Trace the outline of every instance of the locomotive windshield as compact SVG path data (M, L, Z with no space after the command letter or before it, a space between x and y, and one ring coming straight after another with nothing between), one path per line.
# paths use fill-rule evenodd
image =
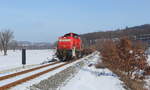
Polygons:
M69 34L65 34L64 37L70 37L71 36L70 32Z
M78 34L72 33L67 33L69 34L65 34L64 37L71 37L78 38L80 36Z

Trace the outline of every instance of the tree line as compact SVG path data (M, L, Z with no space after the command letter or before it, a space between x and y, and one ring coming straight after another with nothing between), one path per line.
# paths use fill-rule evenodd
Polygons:
M132 39L136 37L137 36L145 34L150 34L150 24L146 24L142 25L133 27L127 27L123 29L112 30L106 31L93 32L93 33L82 34L81 37L83 40L83 42L84 44L89 46L90 45L95 44L98 40L107 39L112 39L119 38L125 36L132 38Z
M31 50L35 49L37 50L38 49L48 49L52 48L52 44L50 43L44 42L40 42L34 43L27 41L16 41L14 38L14 32L12 30L8 29L3 29L5 30L1 30L0 33L0 51L4 53L4 55L7 55L7 50L11 50L15 51L16 49L21 50L22 48L29 49L33 49Z

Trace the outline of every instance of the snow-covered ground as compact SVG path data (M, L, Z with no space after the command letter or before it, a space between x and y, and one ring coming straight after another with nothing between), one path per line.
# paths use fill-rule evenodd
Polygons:
M77 61L73 63L63 66L63 67L48 73L40 76L41 77L36 78L21 84L10 89L13 90L20 90L21 87L21 90L30 90L30 86L34 85L32 84L37 84L43 80L45 80L52 76L73 65L74 65L81 70L71 79L66 81L69 81L66 83L65 81L63 85L59 86L58 90L125 90L123 86L123 82L118 79L120 78L116 76L116 75L106 68L102 69L97 69L93 66L89 66L90 64L95 64L100 59L99 54L100 53L96 52L92 54ZM17 52L9 51L7 56L0 55L0 60L2 60L0 68L5 69L17 67L22 66L21 63L21 51L15 51ZM27 51L27 64L38 64L46 60L48 56L49 57L53 57L51 56L55 53L54 52L53 50L31 50ZM43 69L29 73L25 75L20 75L19 77L15 77L7 81L1 81L0 86L5 84L6 83L10 83L10 81L16 80L21 78L22 77L26 77L30 75L31 74L40 72L44 70L48 69L48 67ZM86 65L82 68L79 67L77 63L77 66L76 63L81 62L83 61L85 64ZM52 67L51 65L50 67Z
M64 63L63 62L61 63L60 63L53 65L43 68L36 70L35 71L24 74L11 78L4 80L0 81L0 88L2 86L10 83L21 79L27 77L38 73L46 70L50 68L52 68L60 65Z
M76 64L76 63L80 62L85 59L89 57L88 56L86 57L81 59L74 62L70 64L68 64L62 67L50 72L43 75L41 75L41 76L26 82L12 88L10 89L13 90L20 90L21 87L21 90L30 90L30 86L34 85L32 84L37 84L41 82L43 80L45 80L54 75L62 71L71 66ZM35 90L39 90L41 89L37 89ZM46 88L45 90L47 90ZM51 90L50 88L49 90ZM40 72L40 71L39 70L39 72ZM71 90L72 90L72 89L71 88Z
M119 80L119 78L109 70L107 68L103 69L97 69L93 66L89 67L88 65L92 63L92 64L98 62L96 61L100 59L100 58L97 54L95 55L91 58L90 59L85 61L86 65L82 68L81 69L77 75L68 82L65 86L62 86L58 89L61 90L125 90L123 86L123 82Z
M150 90L150 75L146 77L145 82L146 82L145 87L148 89L146 90ZM148 61L147 59L149 66L150 64L150 55L148 55Z
M148 60L147 61L150 66L150 55L148 55Z
M15 52L11 50L8 50L8 55L6 56L5 57L1 51L0 54L0 72L7 69L10 69L18 67L22 67L22 58L21 54L22 56L22 51L20 50L16 50ZM26 53L26 65L34 65L39 64L48 59L46 58L48 57L52 58L52 57L54 54L54 50L27 50Z

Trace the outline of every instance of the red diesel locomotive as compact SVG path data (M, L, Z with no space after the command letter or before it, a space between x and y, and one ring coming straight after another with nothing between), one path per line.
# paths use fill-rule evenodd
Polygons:
M82 56L81 54L82 48L82 43L81 39L79 35L74 33L70 33L66 34L64 36L60 37L59 38L57 44L57 50L56 54L58 58L62 61L66 61L70 60L74 58L78 58Z

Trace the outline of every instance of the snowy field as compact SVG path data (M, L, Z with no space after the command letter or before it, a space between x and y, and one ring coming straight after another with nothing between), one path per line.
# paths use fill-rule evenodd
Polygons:
M148 89L146 90L150 90L150 75L148 76L147 76L145 80L146 84L145 87ZM148 63L150 66L150 55L148 55Z
M83 61L85 64L85 66L81 68L77 65L75 66L80 69L79 71L72 79L66 80L68 81L63 83L65 84L58 86L60 87L56 90L125 90L124 87L124 83L118 79L120 78L108 69L106 68L104 68L96 69L94 65L95 64L99 61L98 60L100 61L100 57L98 52L96 52L84 58L83 58L78 61L71 64L67 65L63 67L48 73L41 76L32 80L26 82L15 87L11 88L11 90L19 90L19 88L22 88L22 90L30 90L30 88L28 88L34 84L38 84L40 81L45 80L51 76L55 75L56 74L70 66L74 65L78 62ZM22 67L21 60L21 51L18 50L14 52L11 50L9 50L7 56L3 56L3 55L0 51L0 71L18 67ZM46 58L52 58L55 53L55 50L27 50L27 65L37 65L48 59ZM11 82L11 81L20 79L22 77L26 77L33 74L33 73L37 73L40 71L42 71L48 69L49 67L36 71L23 75L18 76L20 77L15 77L9 80L9 79L6 81L2 81L0 82L0 86L4 85L6 83ZM150 78L149 76L146 80L147 84L146 87L149 88L150 88L149 81L150 83ZM150 56L149 54L148 59L149 65L150 63ZM52 67L54 66L49 66ZM8 74L7 72L6 74ZM1 77L1 73L0 75ZM93 66L90 66L91 65Z
M123 86L124 86L123 82L119 80L119 77L118 77L108 69L106 68L101 69L97 69L93 66L89 66L89 64L93 64L97 63L100 58L98 54L98 52L96 52L79 60L73 63L63 66L63 67L53 71L31 80L16 86L10 89L13 90L20 90L21 87L21 90L30 90L30 86L32 86L34 84L38 84L40 81L48 79L51 76L55 75L55 74L60 72L70 66L75 65L77 69L78 67L80 70L73 78L68 80L58 87L57 90L125 90ZM37 49L36 51L29 51L35 58L32 57L32 59L37 59L38 57L43 60L43 58L39 56L41 52L42 54L43 57L45 54L46 58L48 54L49 57L49 53L53 54L54 51L50 50L39 51L39 53L36 53ZM0 86L5 84L6 83L10 83L11 81L19 79L19 77L27 77L29 75L35 73L40 72L48 68L47 66L47 68L32 72L25 75L21 75L18 77L15 77L9 80L3 81L1 81ZM85 63L85 66L83 67L82 68L75 64L78 62L82 62L81 61ZM40 63L43 61L39 60L36 63L32 62L27 63L29 64L33 64ZM15 52L17 53L18 52L19 54L19 51ZM53 67L55 66L51 66L49 67ZM38 89L36 90L40 90L42 89ZM51 90L50 88L49 90Z
M19 67L22 67L22 51L20 50L16 50L15 52L11 50L8 50L8 55L6 56L5 57L1 51L0 54L0 72L5 70ZM26 53L26 65L34 65L42 63L42 62L47 60L47 57L52 58L52 57L54 54L54 50L27 50Z
M64 66L63 67L48 73L41 76L35 79L31 80L27 82L17 86L13 88L10 89L13 90L19 90L17 89L22 88L22 90L30 90L30 88L28 88L34 84L38 83L43 80L45 80L51 76L56 75L54 74L58 73L63 70L70 66L74 65L78 62L83 61L85 62L85 66L82 68L80 68L80 70L72 79L67 82L63 82L65 83L56 89L59 90L126 90L123 87L123 82L119 80L119 77L118 77L109 70L107 68L103 69L96 69L94 66L90 67L87 65L92 64L93 64L97 62L97 59L98 61L100 57L99 57L98 53L94 53L96 54L89 55L88 57L85 57L71 64ZM44 90L42 89L35 89L38 90ZM80 66L76 65L77 68ZM103 75L99 75L99 73L101 74ZM46 88L45 90L47 90ZM50 88L49 90L51 90Z
M89 64L93 64L97 62L100 58L98 54L95 55L91 58L88 60L83 61L87 64L82 68L80 70L78 74L77 72L77 75L68 82L65 86L61 86L58 90L125 90L123 86L123 82L119 80L119 77L118 77L109 70L107 68L103 69L96 69L95 66L93 66L89 67Z
M81 59L70 64L68 64L62 67L50 72L43 75L41 75L41 76L26 82L12 88L9 90L19 90L21 87L21 90L30 90L30 86L34 85L32 84L37 84L41 82L43 80L45 80L54 75L62 71L71 66L75 65L77 63L82 61L83 60L88 58L90 56L86 56L88 57L85 57ZM42 89L35 89L38 90L44 90ZM64 63L63 61L62 63ZM40 69L39 71L41 71ZM46 88L45 90L47 90ZM51 90L50 88L49 90ZM72 90L71 88L70 90Z
M150 55L148 55L148 63L150 66Z

